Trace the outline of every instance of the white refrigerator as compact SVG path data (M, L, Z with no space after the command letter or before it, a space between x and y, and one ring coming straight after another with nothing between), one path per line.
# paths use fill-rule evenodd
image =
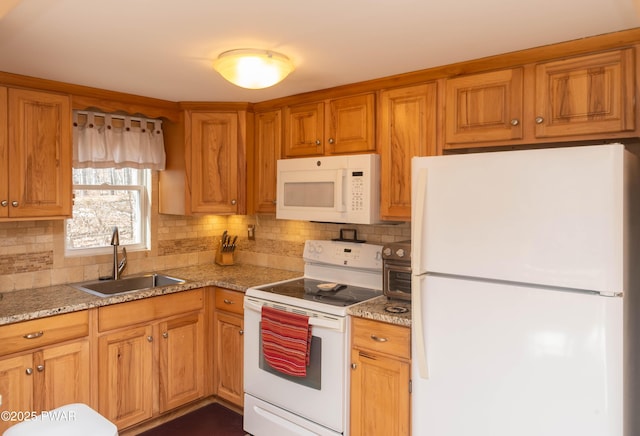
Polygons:
M413 158L412 167L412 435L418 436L640 436L636 407L638 365L633 330L639 327L631 311L640 316L635 268L639 241L634 217L637 202L630 199L639 176L636 159L622 144L602 145Z

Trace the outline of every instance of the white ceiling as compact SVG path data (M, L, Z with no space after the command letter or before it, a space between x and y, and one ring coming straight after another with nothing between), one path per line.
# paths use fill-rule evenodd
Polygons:
M0 71L8 72L174 101L239 101L258 102L284 96L403 73L456 62L631 28L640 27L640 19L633 0L326 0L318 1L296 0L0 0ZM226 82L211 68L211 61L225 50L250 47L275 50L287 54L296 65L296 70L282 83L264 90L244 90Z

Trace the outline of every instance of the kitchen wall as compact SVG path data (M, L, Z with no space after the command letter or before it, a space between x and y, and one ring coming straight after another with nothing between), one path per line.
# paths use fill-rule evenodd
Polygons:
M356 228L359 238L371 243L381 243L410 239L410 227L408 223L381 225L346 225L313 223L297 221L277 220L272 215L187 217L158 214L157 189L152 194L152 216L151 221L152 245L150 251L128 252L128 264L124 275L203 264L213 263L216 241L225 229L232 235L239 235L235 262L298 271L303 270L302 251L306 239L330 239L338 237L340 228ZM64 256L64 221L28 221L0 223L0 293L88 280L111 274L112 262L112 253L95 256ZM247 240L247 228L249 224L255 225L255 241ZM153 175L153 187L157 188L157 175Z

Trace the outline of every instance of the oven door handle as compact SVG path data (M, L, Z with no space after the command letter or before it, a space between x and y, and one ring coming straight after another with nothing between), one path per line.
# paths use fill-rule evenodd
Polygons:
M309 316L309 325L327 329L335 330L341 332L345 331L345 318L335 318L320 314L317 316ZM244 308L261 314L262 304L250 298L244 298ZM289 307L285 305L278 304L277 306L284 307Z

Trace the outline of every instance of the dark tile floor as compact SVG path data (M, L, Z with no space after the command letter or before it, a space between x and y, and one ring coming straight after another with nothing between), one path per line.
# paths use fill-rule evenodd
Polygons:
M169 422L140 434L139 436L173 436L177 435L184 436L242 436L245 434L242 428L242 416L239 414L217 403L213 403Z

